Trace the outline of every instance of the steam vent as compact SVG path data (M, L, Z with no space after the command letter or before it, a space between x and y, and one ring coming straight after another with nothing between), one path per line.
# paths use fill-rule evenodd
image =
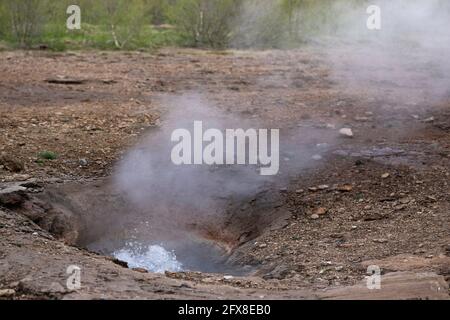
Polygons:
M175 300L165 306L168 315L216 317L211 300L242 300L227 309L231 316L245 311L274 316L281 308L273 300L449 300L450 270L450 2L443 0L382 0L372 5L364 1L342 0L304 1L270 0L76 1L69 6L66 1L0 1L0 300ZM202 306L192 300L205 300Z

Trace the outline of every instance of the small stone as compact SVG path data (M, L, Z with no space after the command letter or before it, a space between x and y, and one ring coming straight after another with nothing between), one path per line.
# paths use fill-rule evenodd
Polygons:
M143 268L134 268L131 270L141 273L148 273L148 270L147 270Z
M325 185L319 185L318 188L320 190L325 190L329 188L329 186L324 184Z
M342 136L347 137L353 137L354 135L352 129L348 128L343 128L339 130L339 132Z
M325 215L328 211L328 209L323 207L318 208L315 212L315 214L320 216L321 215Z
M297 189L295 192L298 194L300 194L304 192L304 190L302 189Z
M16 293L14 289L3 289L1 290L0 291L0 297L5 297L5 298L14 296L15 294Z
M401 204L407 204L411 202L412 201L408 198L403 198L399 200Z
M313 156L312 155L312 159L317 161L322 159L322 156L317 154Z
M390 173L385 173L380 176L384 179L385 179L389 177L390 177Z
M311 217L311 219L315 220L319 219L319 215L317 214L312 214Z
M229 275L225 275L223 278L226 280L230 280L234 278L233 276Z
M436 119L434 117L430 117L428 118L423 120L424 123L427 123L432 122Z
M401 204L396 206L393 208L397 211L400 211L405 209L407 206L406 204Z
M345 185L338 186L337 189L338 191L345 192L349 192L353 190L353 186L349 184L345 184Z
M266 248L267 246L268 245L264 243L262 244L261 244L257 247L262 248Z
M88 161L85 159L81 159L80 158L79 163L81 167L86 167L88 165Z

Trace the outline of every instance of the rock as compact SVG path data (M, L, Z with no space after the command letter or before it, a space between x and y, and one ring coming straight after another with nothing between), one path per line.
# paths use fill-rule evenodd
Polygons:
M14 289L4 289L0 290L0 297L6 298L14 296L16 292L15 291Z
M389 173L385 173L381 175L381 178L385 179L391 176L390 175Z
M337 187L337 190L343 192L349 192L353 190L353 186L349 184L344 184L346 185L341 185Z
M263 243L258 246L260 248L266 248L267 246L267 244Z
M11 186L0 190L0 204L1 204L8 207L9 206L14 206L22 204L27 198L26 194L23 192L27 189L26 188L21 186L15 185L16 186Z
M329 188L329 186L324 184L325 185L319 185L318 188L320 190L325 190Z
M373 239L372 241L376 243L386 243L387 241L387 239L379 238L381 239Z
M290 270L289 269L286 265L279 265L272 270L272 271L267 274L263 276L263 279L282 279L286 277L289 273Z
M407 206L406 204L399 204L401 205L397 205L393 208L397 211L400 211L405 209Z
M317 161L322 159L322 156L317 154L315 155L314 156L313 154L312 159Z
M424 123L429 123L434 121L436 119L434 117L430 117L428 118L423 120Z
M318 208L315 212L315 214L319 216L321 215L325 215L328 211L328 209L323 207Z
M80 158L79 163L81 167L86 167L88 165L88 161L85 159L81 159Z
M339 130L340 135L345 136L343 137L348 137L350 138L354 136L353 133L352 129L348 128L343 128Z
M223 278L226 280L230 280L234 278L233 276L229 275L225 275Z
M318 214L312 214L310 218L314 220L316 220L320 218Z

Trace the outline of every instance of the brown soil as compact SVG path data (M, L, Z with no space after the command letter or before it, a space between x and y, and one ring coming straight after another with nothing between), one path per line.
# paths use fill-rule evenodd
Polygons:
M155 54L86 52L60 54L43 52L0 52L0 182L0 231L0 298L28 299L43 298L302 298L449 298L450 206L449 180L450 172L450 101L448 97L430 105L421 100L399 104L395 100L403 91L420 89L380 81L374 86L381 94L375 99L364 83L345 86L346 74L334 74L326 56L310 48L302 50L281 52L231 52L222 55L205 51L168 49ZM70 245L80 245L80 233L89 236L84 228L96 219L85 215L56 196L58 190L68 198L86 185L99 184L101 190L109 190L107 177L125 152L139 141L140 137L157 129L164 116L160 96L199 91L221 109L243 119L255 119L286 131L299 130L308 134L297 145L311 152L307 166L291 175L282 186L270 186L260 195L235 203L219 221L202 221L202 227L192 227L195 233L228 249L230 262L255 267L253 276L228 278L207 273L170 273L159 275L135 271L119 266L110 259ZM72 264L83 265L83 287L74 293L65 289L66 267ZM363 284L367 265L379 265L383 271L383 290L367 290ZM343 138L337 131L343 127L352 127L354 138ZM42 159L43 151L55 152L57 159ZM320 154L321 158L311 159L312 154ZM323 149L319 144L330 141ZM16 188L10 193L5 187Z

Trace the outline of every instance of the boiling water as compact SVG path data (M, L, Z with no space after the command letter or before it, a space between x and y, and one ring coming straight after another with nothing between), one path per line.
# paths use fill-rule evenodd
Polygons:
M178 261L174 252L165 249L159 245L153 245L145 246L134 244L127 244L125 248L113 252L113 256L120 260L127 262L130 268L143 268L151 272L160 273L164 273L165 271L178 272L183 270L183 265Z

